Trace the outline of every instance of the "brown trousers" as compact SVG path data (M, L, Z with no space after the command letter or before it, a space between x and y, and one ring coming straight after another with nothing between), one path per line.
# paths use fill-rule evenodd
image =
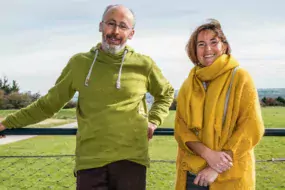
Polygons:
M120 161L114 162L107 165L99 168L95 168L77 171L77 190L146 190L146 167L142 165L126 160L122 160Z

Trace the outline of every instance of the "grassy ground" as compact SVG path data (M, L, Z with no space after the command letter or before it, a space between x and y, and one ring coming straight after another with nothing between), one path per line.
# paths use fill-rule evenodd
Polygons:
M285 128L285 108L283 107L265 107L263 108L262 109L262 115L265 123L265 127L268 128Z
M36 158L0 158L1 165L0 172L0 189L24 189L74 189L75 178L72 173L74 162L74 157ZM156 136L150 143L151 168L148 170L147 187L148 190L169 190L174 189L175 177L175 164L170 162L158 162L161 161L174 161L176 156L176 143L173 137L168 137ZM6 145L0 146L0 155L6 156L9 155L55 155L74 154L75 142L75 136L42 136ZM257 162L257 190L269 190L274 189L278 190L285 189L285 173L285 162ZM264 137L262 141L255 149L257 160L265 160L273 158L285 158L285 137ZM262 108L263 114L266 127L277 128L285 128L285 108ZM162 126L169 127L173 127L173 121L175 114L173 110ZM64 112L64 116L62 116L63 112L53 117L64 117L68 118L73 117L74 110L68 110L68 112Z
M262 114L264 122L266 128L285 128L285 107L263 107L262 110ZM169 127L171 128L175 125L173 124L174 120L176 111L170 111L170 113L168 117L165 120L163 124L164 127Z

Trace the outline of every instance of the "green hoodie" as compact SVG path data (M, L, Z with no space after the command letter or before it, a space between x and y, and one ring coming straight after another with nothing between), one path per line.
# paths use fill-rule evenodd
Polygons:
M26 126L43 120L50 117L59 110L73 97L75 92L79 91L78 103L76 111L78 125L78 129L76 137L76 170L86 169L100 167L112 162L125 159L133 161L149 167L147 128L149 122L160 125L168 113L169 107L173 99L174 90L151 58L134 52L134 50L127 46L125 50L115 55L104 52L100 48L100 43L96 47L92 48L90 52L77 54L72 57L56 82L55 86L50 89L48 93L37 101L27 107L20 110L13 114L6 117L2 124L7 128L17 128ZM146 101L146 93L149 92L154 96L154 102L148 114L147 112ZM120 82L119 87L116 81Z

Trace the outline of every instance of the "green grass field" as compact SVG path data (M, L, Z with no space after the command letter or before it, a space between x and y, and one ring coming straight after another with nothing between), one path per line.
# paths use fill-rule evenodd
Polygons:
M52 158L48 157L24 158L0 158L1 163L0 174L0 189L75 189L73 173L74 157L56 157ZM175 160L177 147L176 143L173 137L156 136L150 143L150 154L152 162L147 177L147 190L169 190L174 189L175 179L175 163L171 162ZM42 136L22 141L0 146L0 156L17 155L73 155L75 146L75 136ZM285 162L257 162L256 166L257 170L257 190L269 190L274 189L278 190L285 189ZM259 161L274 158L285 158L285 137L264 137L260 144L255 148L256 158ZM285 128L285 108L277 107L262 108L263 116L266 128ZM63 110L53 117L56 118L74 118L74 110ZM176 113L172 110L162 126L166 127L173 127L173 121ZM7 115L6 111L0 111L0 117ZM160 162L162 161L171 161L169 162Z

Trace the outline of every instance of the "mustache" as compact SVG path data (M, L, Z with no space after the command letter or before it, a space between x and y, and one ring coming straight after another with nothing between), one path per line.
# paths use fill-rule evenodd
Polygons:
M122 40L122 38L120 38L115 34L107 34L106 37L109 38L113 38L117 40Z

